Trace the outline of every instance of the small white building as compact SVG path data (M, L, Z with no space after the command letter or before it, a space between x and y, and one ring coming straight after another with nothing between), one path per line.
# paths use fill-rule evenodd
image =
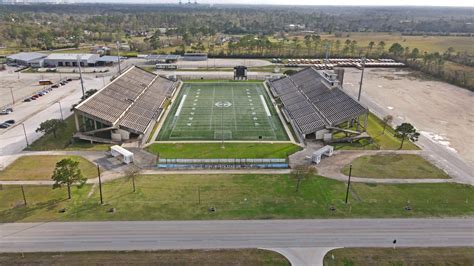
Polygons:
M111 147L111 155L116 158L127 164L129 164L133 162L133 153L118 145L115 145Z

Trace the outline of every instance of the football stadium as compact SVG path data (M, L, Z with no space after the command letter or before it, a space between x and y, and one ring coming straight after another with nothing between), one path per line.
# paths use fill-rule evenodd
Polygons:
M218 141L289 141L288 135L270 98L262 82L184 82L174 103L162 126L157 138L158 141L184 141L195 140Z

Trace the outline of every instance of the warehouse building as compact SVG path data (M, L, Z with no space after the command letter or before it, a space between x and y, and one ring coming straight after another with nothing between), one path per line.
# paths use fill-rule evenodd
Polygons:
M291 124L300 140L307 139L319 139L330 140L332 137L331 133L333 130L348 131L352 133L361 133L366 130L368 115L368 109L345 93L342 88L341 83L343 72L341 71L337 74L332 71L319 71L311 67L300 71L292 75L275 80L269 82L270 90L273 96L280 102L285 119ZM345 123L355 124L358 131L343 130L341 125Z
M80 54L54 53L47 56L44 60L43 65L46 67L77 67L79 61L81 66L85 67L90 66L92 67L97 65L101 57L97 54Z
M34 52L21 52L23 53L19 53L11 55L6 57L7 59L8 64L15 64L23 66L41 67L43 59L47 57L45 56L48 56L42 53Z
M132 66L106 86L81 103L75 108L74 113L77 133L73 136L80 139L96 142L109 143L119 143L140 140L145 140L156 122L162 114L164 101L174 94L177 83L144 70L136 66Z

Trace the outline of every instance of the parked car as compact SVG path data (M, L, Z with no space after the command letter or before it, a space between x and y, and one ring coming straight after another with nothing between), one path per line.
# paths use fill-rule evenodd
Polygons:
M65 81L71 82L72 80L73 79L69 78Z
M30 102L32 100L29 96L29 98L26 98L22 101L25 102Z
M11 125L15 124L15 120L11 119L12 120L8 120L4 122L4 124L8 124Z
M50 87L52 88L59 88L60 85L59 84L55 84Z
M0 115L5 115L9 114L13 112L13 108L7 108L5 109L0 111Z
M10 127L10 124L2 123L0 124L0 128L5 128L3 129Z

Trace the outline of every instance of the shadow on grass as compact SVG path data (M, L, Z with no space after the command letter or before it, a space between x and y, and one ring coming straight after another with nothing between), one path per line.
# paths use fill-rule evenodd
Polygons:
M4 210L0 212L0 223L10 223L20 221L30 216L35 212L44 209L50 211L57 207L61 203L67 201L69 199L53 199L49 201L26 205L21 205L10 209Z

